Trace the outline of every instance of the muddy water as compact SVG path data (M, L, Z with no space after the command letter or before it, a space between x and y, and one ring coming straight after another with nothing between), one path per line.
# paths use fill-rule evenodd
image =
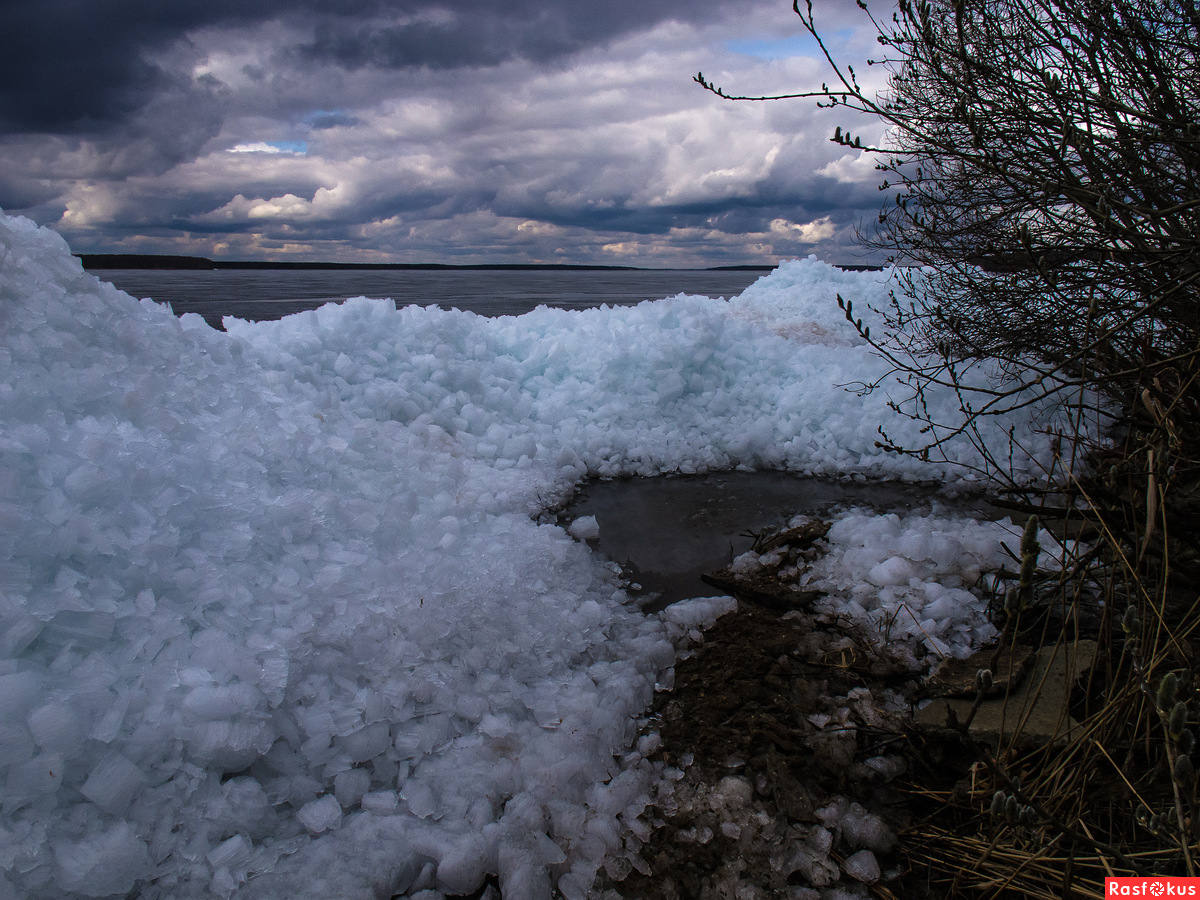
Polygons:
M735 556L751 548L753 537L748 533L776 528L798 513L822 516L840 508L867 507L883 512L927 511L936 504L970 516L993 517L996 511L980 500L946 495L934 487L897 483L852 483L824 480L773 471L749 472L732 471L690 476L666 476L596 481L585 485L558 516L564 526L580 516L596 516L600 534L591 546L624 567L646 609L653 610L687 597L711 596L719 592L699 579L701 574L724 566Z

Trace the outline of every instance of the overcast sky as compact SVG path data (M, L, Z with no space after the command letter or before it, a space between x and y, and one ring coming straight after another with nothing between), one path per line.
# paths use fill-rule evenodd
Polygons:
M185 253L221 258L420 262L556 262L688 267L776 261L813 253L835 263L863 261L854 226L874 221L882 200L872 162L828 141L835 125L856 125L844 111L818 110L810 100L739 104L718 99L690 81L697 70L738 94L815 88L830 76L786 0L172 0L0 0L0 207L59 229L77 252ZM852 0L816 0L817 15L838 53L864 60L873 36Z

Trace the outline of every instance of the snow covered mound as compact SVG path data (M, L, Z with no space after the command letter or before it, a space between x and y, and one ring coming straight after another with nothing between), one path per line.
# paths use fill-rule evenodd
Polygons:
M55 233L0 215L0 897L138 896L367 897L416 892L469 893L497 871L506 897L582 896L604 854L617 853L655 775L631 746L638 717L673 658L679 622L640 614L584 544L530 516L586 476L746 465L916 478L939 472L874 450L875 426L887 417L882 391L862 399L837 388L877 365L831 306L835 289L868 300L886 289L877 275L846 275L811 261L787 265L731 301L689 297L581 313L547 309L504 320L360 299L265 324L228 321L225 334L87 276ZM694 628L726 608L707 602L686 623Z

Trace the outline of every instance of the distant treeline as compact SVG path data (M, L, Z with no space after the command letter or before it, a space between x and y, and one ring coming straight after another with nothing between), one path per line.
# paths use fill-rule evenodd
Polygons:
M248 261L213 260L203 257L176 255L135 254L76 254L86 269L178 269L193 270L216 269L245 270L456 270L568 270L635 271L644 270L633 266L545 264L500 264L370 263ZM733 265L708 267L715 271L770 271L775 267L770 265ZM837 267L849 271L881 270L881 265L843 265Z
M304 262L290 261L261 261L213 260L205 257L145 254L76 254L86 269L283 269L308 270L326 269L333 270L472 270L495 269L522 270L632 270L638 267L624 266L545 264L499 264L373 263L354 263L315 261Z

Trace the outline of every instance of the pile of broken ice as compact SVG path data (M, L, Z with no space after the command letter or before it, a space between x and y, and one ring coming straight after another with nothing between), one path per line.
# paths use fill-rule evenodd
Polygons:
M768 465L827 475L929 478L940 472L875 448L876 426L887 418L885 387L861 398L838 385L870 379L880 366L840 316L833 293L883 301L883 276L843 273L812 260L785 265L732 301L693 297L577 312L543 308L516 319L358 299L269 323L228 322L225 334L88 276L55 233L0 215L0 897L143 896L361 897L474 891L494 871L507 897L582 896L604 856L629 852L655 771L636 748L637 719L670 671L677 641L727 608L726 601L698 601L667 616L643 616L585 544L535 516L587 476ZM995 424L1024 431L1036 454L1046 449L1025 418ZM917 440L915 424L891 422L896 437Z

